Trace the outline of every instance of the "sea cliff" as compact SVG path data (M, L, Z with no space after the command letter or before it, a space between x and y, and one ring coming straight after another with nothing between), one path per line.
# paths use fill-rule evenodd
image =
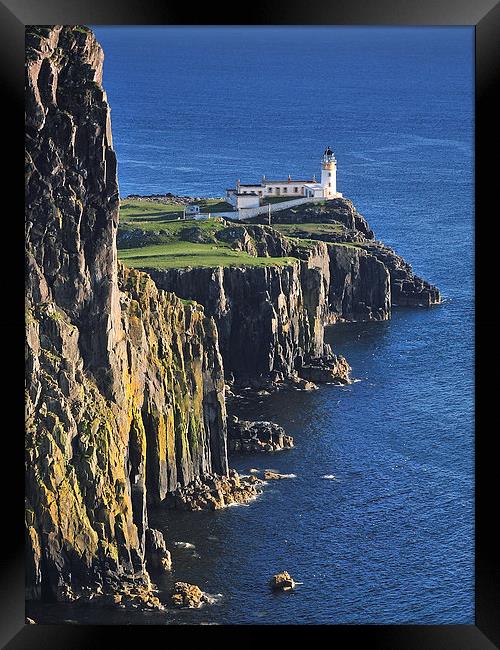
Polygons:
M318 365L325 369L325 380L344 382L348 381L348 365L342 357L334 355L329 345L324 342L324 327L328 314L329 260L325 244L317 243L304 261L298 259L286 266L196 268L192 269L148 270L158 287L171 291L184 298L198 301L204 305L207 313L214 317L219 334L219 340L226 376L234 378L240 384L245 385L272 380L278 383L284 379L310 374L311 368Z
M26 97L26 511L27 597L66 600L120 592L127 583L127 597L157 606L147 571L148 507L163 500L168 492L209 474L227 474L226 429L223 371L215 322L200 306L184 304L177 296L159 290L146 274L117 265L116 242L119 204L115 154L112 145L109 107L102 85L103 52L89 29L77 27L27 28Z
M380 242L349 201L341 200L289 213L278 212L273 226L222 222L204 229L197 225L178 224L176 243L187 249L205 244L231 261L239 254L246 264L160 268L145 263L143 270L118 261L116 244L120 204L109 107L102 85L103 52L87 27L27 27L26 46L26 510L27 599L103 599L160 607L148 571L168 568L170 560L162 534L148 526L152 507L215 509L247 500L257 493L256 482L240 478L228 468L226 386L258 388L285 384L311 388L311 382L349 383L349 364L324 342L324 327L337 320L385 320L394 304L431 304L439 301L439 291L413 274L408 264ZM232 419L232 448L284 449L294 444L275 424ZM133 229L119 233L123 248L173 241L175 227L162 233ZM330 234L308 228L302 234L280 226L335 224Z

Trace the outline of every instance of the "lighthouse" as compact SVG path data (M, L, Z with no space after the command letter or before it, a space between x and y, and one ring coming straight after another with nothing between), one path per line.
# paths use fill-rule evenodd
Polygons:
M321 184L323 188L325 198L332 198L337 194L336 185L336 161L334 153L329 146L324 150L321 167Z

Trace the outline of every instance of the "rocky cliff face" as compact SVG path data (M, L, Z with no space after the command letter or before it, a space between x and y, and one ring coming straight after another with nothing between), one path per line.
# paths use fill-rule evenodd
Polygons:
M320 382L322 372L311 370L311 364L319 363L319 359L327 360L332 366L338 379L347 379L347 370L341 357L336 357L324 342L324 326L339 319L354 320L384 320L390 317L391 309L390 278L388 268L371 253L355 247L318 242L299 249L288 243L286 254L302 258L287 266L192 268L156 270L147 269L157 286L187 299L199 302L216 321L226 377L233 376L238 382L252 385L257 380L289 378L298 373L302 378Z
M324 340L324 325L328 315L329 260L326 245L319 242L306 258L286 266L194 268L159 270L149 269L148 271L158 287L175 293L185 299L194 300L204 305L206 313L214 317L219 334L219 343L227 376L233 375L240 382L251 382L257 380L288 378L319 358L327 359L333 371L332 379L336 376L341 380L347 380L347 366L341 357L336 357Z
M419 306L427 307L441 303L441 296L438 288L414 274L411 265L407 263L404 259L395 253L392 249L380 242L372 242L364 244L364 249L379 260L387 269L390 275L391 293L391 300L392 306L410 306L412 307Z
M336 233L327 233L304 231L301 237L339 244L351 243L356 245L385 266L389 274L390 284L389 306L430 306L441 302L439 289L414 274L410 265L389 247L376 239L373 231L363 216L359 214L352 202L345 198L337 198L323 203L303 205L273 213L273 223L280 224L335 223L343 227ZM383 296L385 281L376 264L353 247L341 252L335 247L330 247L332 287L331 300L332 312L350 320L387 318L391 313ZM349 257L359 270L357 278L348 278L344 291L343 285L346 280L346 262ZM249 221L263 224L263 217L257 217Z
M158 605L150 590L145 539L148 526L148 505L162 501L168 492L208 473L227 474L227 467L223 369L214 320L198 306L186 305L174 295L160 291L146 274L117 267L115 242L118 217L118 193L115 155L112 148L109 107L101 85L103 54L92 33L84 27L27 28L26 91L26 508L27 597L67 599L123 590L128 579L127 597Z
M329 305L331 320L338 318L355 321L366 320L387 320L391 313L391 293L390 274L388 268L373 255L363 249L352 246L340 245L328 245L328 250L330 262Z

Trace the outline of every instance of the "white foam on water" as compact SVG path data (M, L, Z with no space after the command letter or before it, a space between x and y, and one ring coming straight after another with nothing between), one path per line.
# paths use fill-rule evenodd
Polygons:
M322 479L333 480L338 480L336 476L332 474L329 474L321 476Z
M205 604L210 605L220 603L224 596L221 593L217 594L208 594L206 591L204 594Z
M195 545L191 543L187 542L179 541L175 541L174 543L173 541L174 546L179 547L177 548L191 549L195 549Z

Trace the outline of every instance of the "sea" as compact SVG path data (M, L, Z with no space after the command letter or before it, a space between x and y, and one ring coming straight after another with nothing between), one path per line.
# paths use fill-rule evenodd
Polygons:
M324 385L318 391L283 393L240 401L233 407L242 418L274 420L295 438L295 448L272 455L232 455L229 464L243 474L268 468L289 475L287 479L269 482L254 502L213 513L155 512L151 524L163 531L173 558L173 573L158 584L164 597L175 579L194 583L213 596L213 603L197 610L125 613L72 606L46 606L43 616L47 622L154 624L469 624L474 622L474 341L473 236L474 214L474 28L470 27L135 27L92 26L105 54L103 81L110 104L121 195L162 193L219 197L240 178L243 184L270 178L319 176L322 151L330 144L337 158L337 189L352 201L379 237L411 263L415 272L440 288L444 304L430 308L395 309L389 322L333 325L326 330L327 341L350 362L355 383L344 387ZM272 575L286 569L301 584L292 593L272 594L267 583Z

